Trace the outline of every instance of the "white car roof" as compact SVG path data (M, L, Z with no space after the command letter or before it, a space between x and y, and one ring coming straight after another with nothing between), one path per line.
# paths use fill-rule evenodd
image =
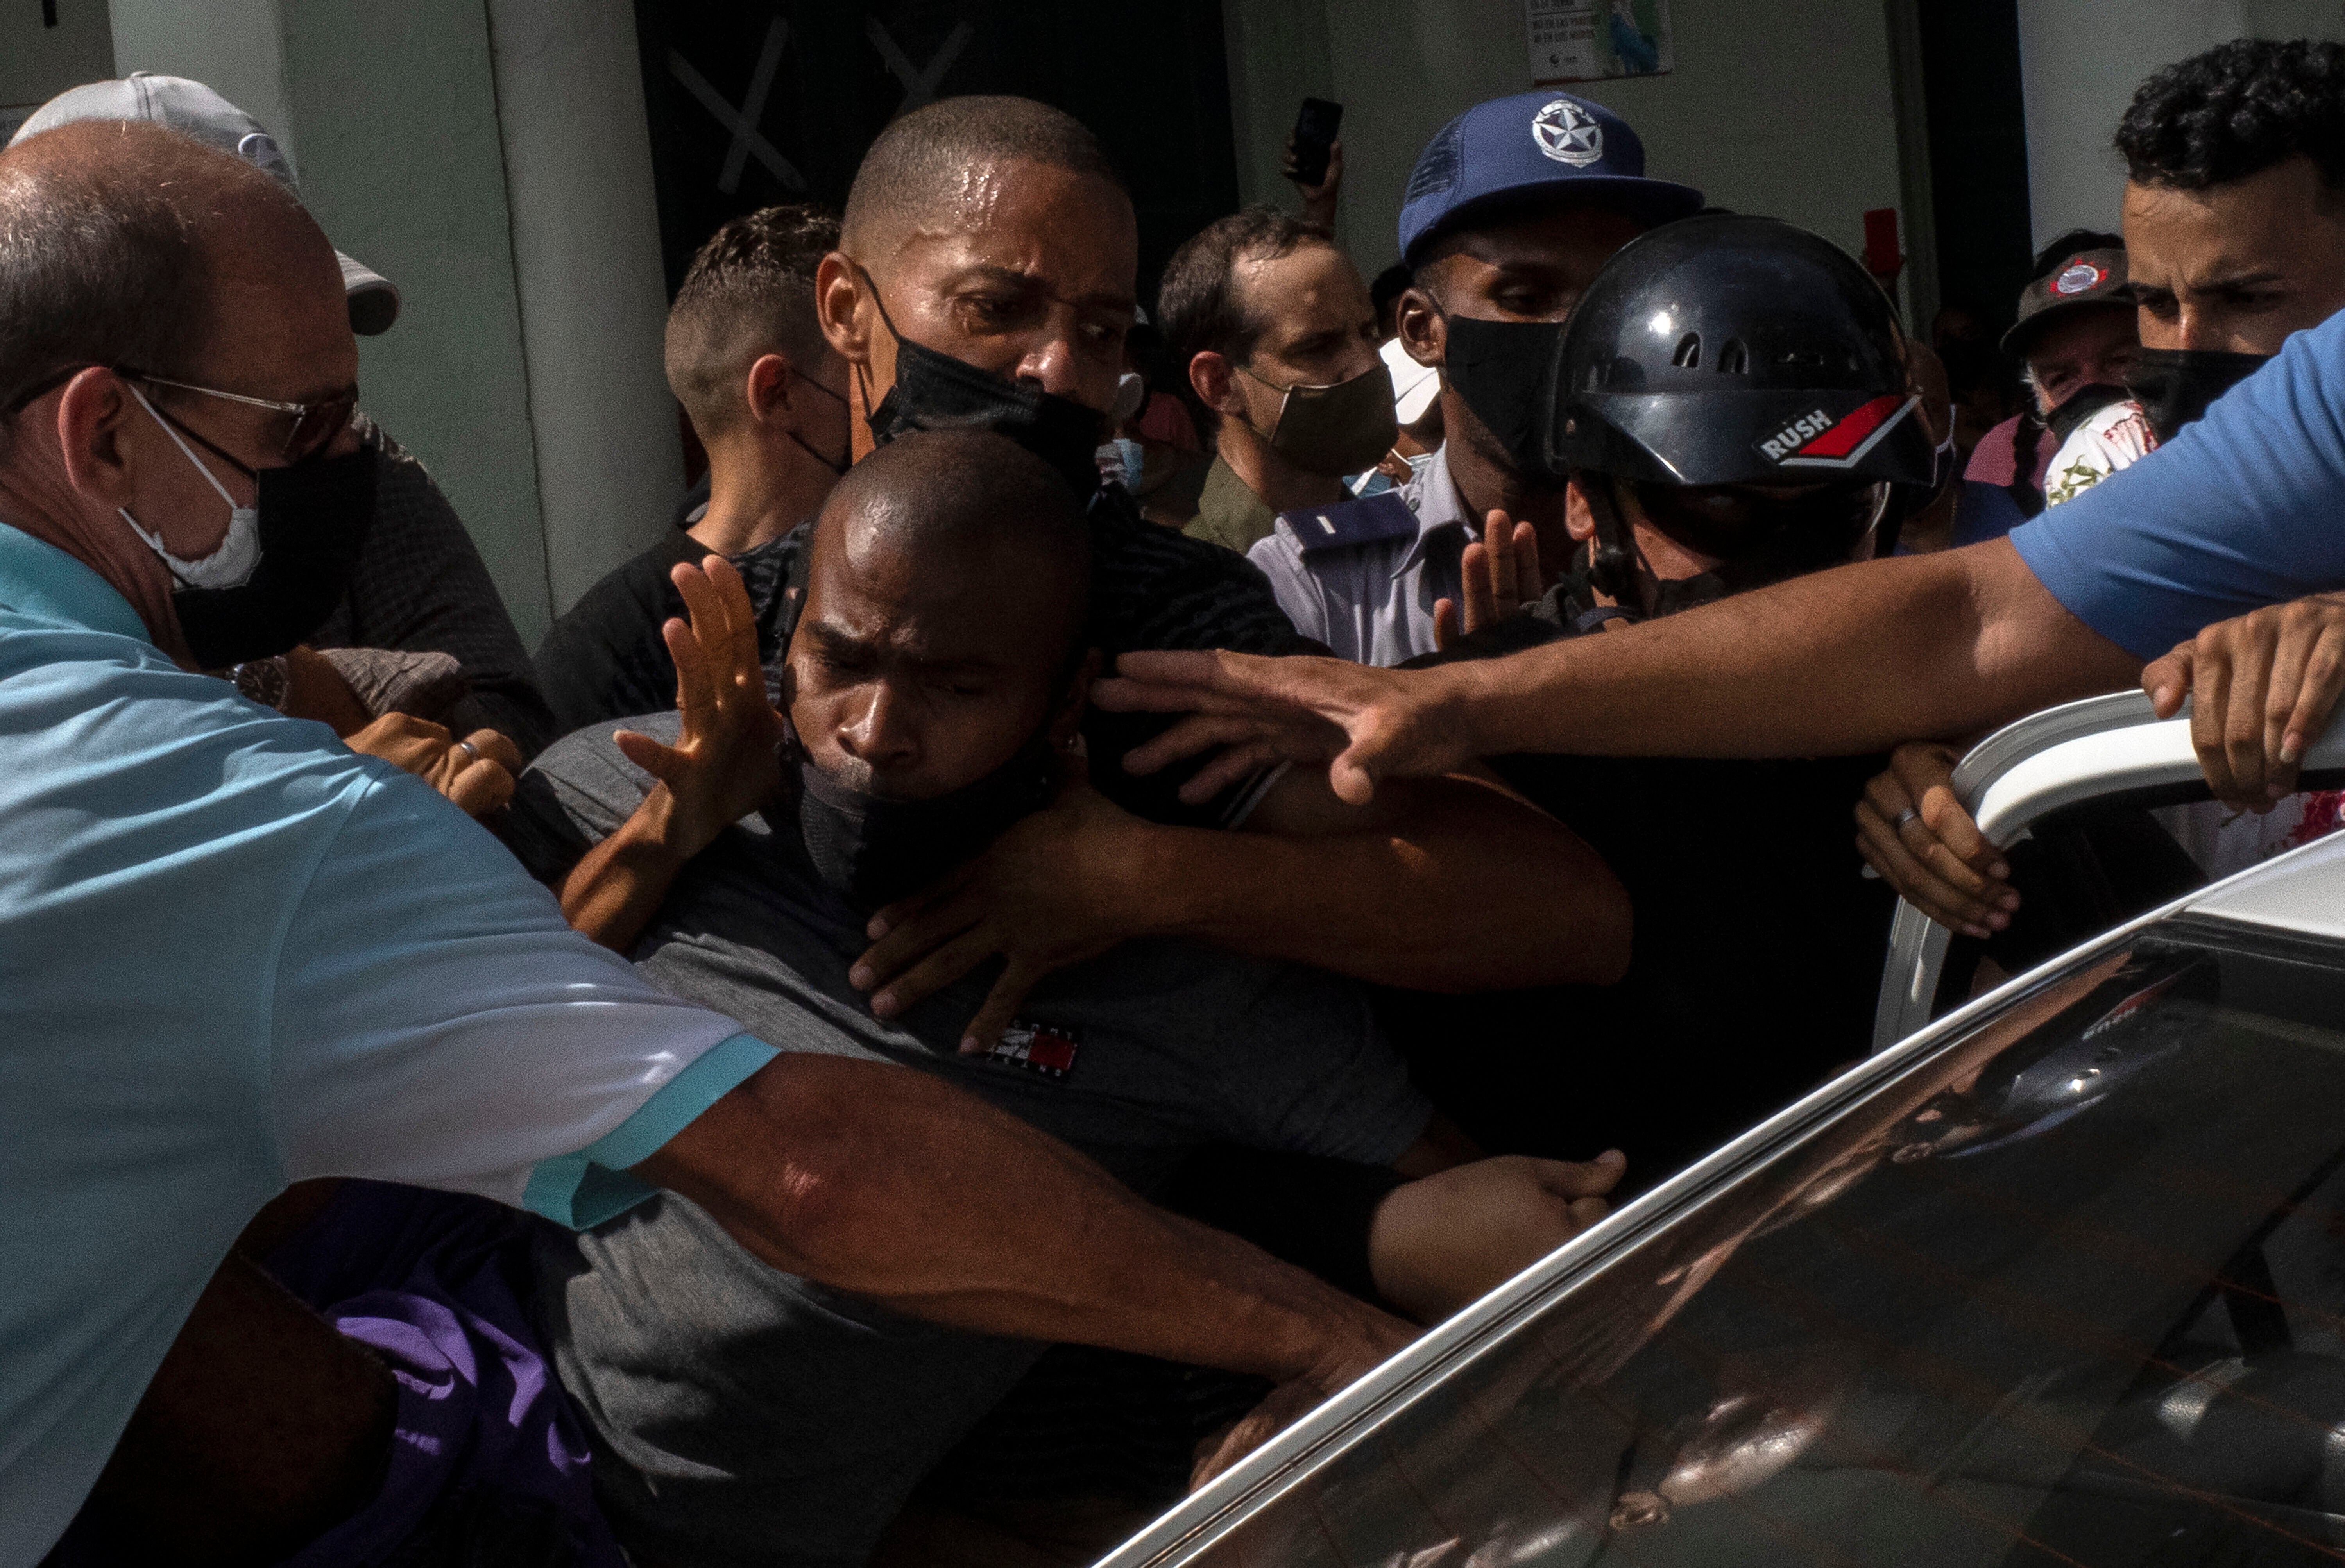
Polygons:
M2187 905L2188 912L2334 940L2345 940L2345 833L2314 843L2223 882Z

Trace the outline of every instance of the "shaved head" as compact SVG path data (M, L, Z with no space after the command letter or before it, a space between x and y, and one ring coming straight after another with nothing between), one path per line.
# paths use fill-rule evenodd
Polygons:
M1001 766L1048 725L1064 726L1058 742L1071 740L1084 688L1089 563L1088 529L1066 484L1048 465L1001 436L979 430L946 430L906 434L858 462L830 493L807 549L804 598L787 656L792 689L790 720L816 766L835 780L900 800L929 800L968 784Z
M1127 187L1094 136L1069 114L1030 99L1006 96L972 96L943 99L902 116L887 127L866 154L851 188L844 217L841 248L868 265L883 259L905 234L939 225L968 222L969 206L986 201L982 169L1001 163L1027 161L1098 179L1129 197Z
M1066 481L1049 465L1006 438L983 430L940 430L901 436L855 465L833 490L816 523L855 563L876 550L919 561L940 581L959 579L963 564L979 556L995 567L1009 565L1038 589L1035 602L1057 605L1063 613L1064 639L1071 644L1083 627L1090 572L1088 528Z
M60 370L81 365L132 366L163 376L184 371L201 357L230 309L262 309L280 287L340 289L339 266L321 231L277 180L252 165L147 123L85 120L44 132L0 153L0 410L9 410Z

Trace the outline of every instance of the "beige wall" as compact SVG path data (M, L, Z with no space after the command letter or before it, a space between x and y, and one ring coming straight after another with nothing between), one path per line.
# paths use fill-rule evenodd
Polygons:
M1676 69L1665 76L1572 86L1568 90L1602 102L1628 119L1646 142L1650 173L1700 187L1713 204L1784 217L1861 252L1863 210L1903 206L1887 21L1880 0L1671 0ZM1397 258L1394 233L1405 179L1425 141L1449 117L1481 100L1531 89L1519 0L1224 0L1242 192L1249 198L1295 204L1278 171L1280 150L1301 96L1309 93L1344 102L1347 174L1340 227L1347 250L1369 274Z
M2020 43L2029 151L2032 227L2038 246L2072 227L2117 229L2125 168L2111 142L2119 121L2141 81L2162 66L2238 36L2345 38L2345 5L2336 0L2100 0L2087 6L2072 0L2019 0Z

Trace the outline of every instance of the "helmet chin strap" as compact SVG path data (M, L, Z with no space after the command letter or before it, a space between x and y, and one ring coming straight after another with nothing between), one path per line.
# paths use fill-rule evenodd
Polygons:
M1638 567L1645 563L1631 527L1621 514L1616 490L1617 481L1611 474L1584 470L1573 476L1590 511L1594 527L1587 578L1590 587L1612 599L1629 615L1639 620L1644 616L1642 585Z

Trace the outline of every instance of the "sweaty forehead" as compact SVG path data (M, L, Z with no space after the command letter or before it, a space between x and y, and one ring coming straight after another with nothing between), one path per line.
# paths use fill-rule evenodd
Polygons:
M939 183L898 202L866 248L878 254L858 258L875 271L956 260L1081 281L1086 291L1132 291L1137 271L1136 222L1129 199L1112 184L1095 176L1030 160L991 160L954 171Z
M899 525L883 511L869 513L851 507L827 509L817 529L809 563L807 611L811 619L838 633L922 661L982 663L1006 668L1051 663L1058 642L1037 632L1063 621L1069 610L1066 573L1035 550L1021 548L1015 533L996 540L919 537L919 530Z

